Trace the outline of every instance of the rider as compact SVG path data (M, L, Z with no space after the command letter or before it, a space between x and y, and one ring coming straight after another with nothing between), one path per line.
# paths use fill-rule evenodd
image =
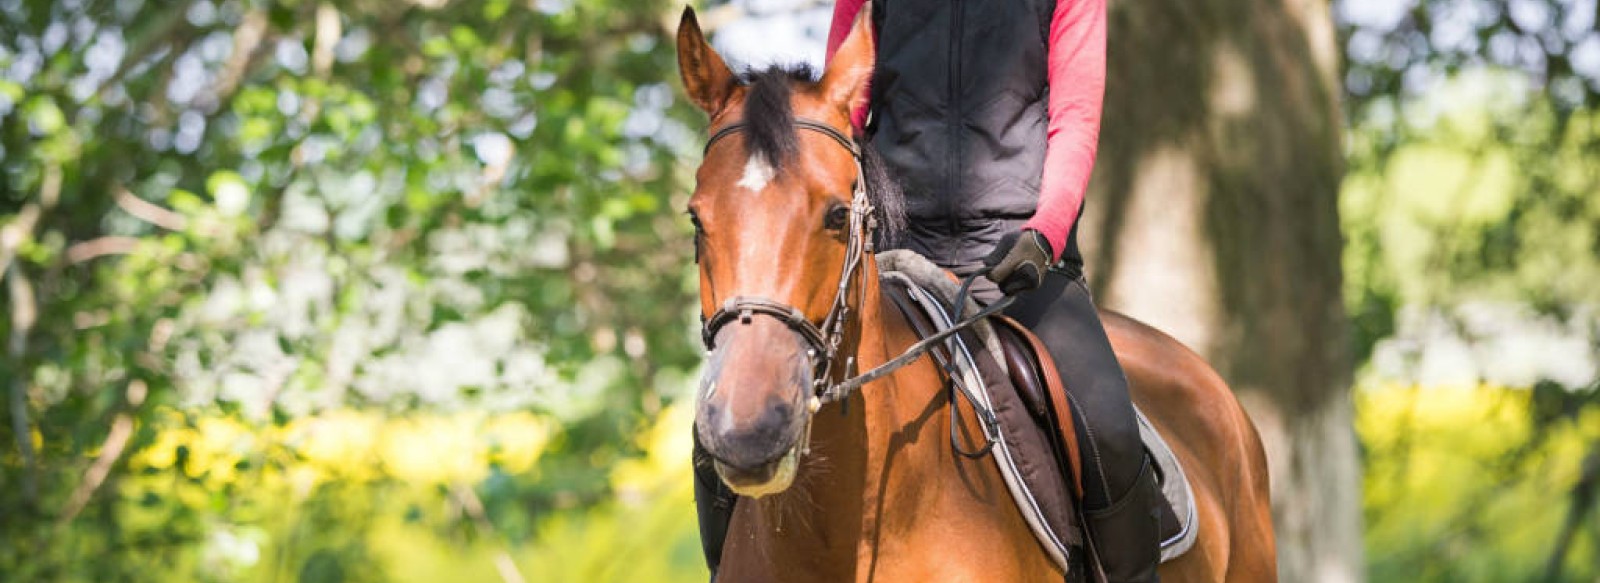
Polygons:
M1083 276L1083 258L1077 245L1077 223L1096 152L1105 79L1106 15L1105 0L1023 0L1003 3L950 0L871 0L878 56L868 106L856 112L854 122L896 173L908 198L909 229L896 241L962 276L991 267L990 279L974 286L979 298L992 301L1006 293L1018 297L1006 313L1031 329L1049 349L1068 389L1084 463L1085 518L1109 581L1155 581L1159 555L1158 522L1153 508L1160 496L1151 464L1144 453L1125 378L1094 307ZM714 474L696 470L703 545L714 573L733 502ZM828 59L838 49L866 0L836 0L828 46Z

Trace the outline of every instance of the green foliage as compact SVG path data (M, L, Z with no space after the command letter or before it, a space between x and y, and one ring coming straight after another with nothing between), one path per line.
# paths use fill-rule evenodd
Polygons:
M540 467L550 423L530 413L413 414L401 418L371 411L338 410L280 425L247 423L213 411L193 410L194 424L180 412L164 408L152 422L153 444L132 457L117 493L91 512L112 512L118 528L111 532L82 519L67 526L44 556L87 557L116 553L109 565L79 560L62 565L19 554L26 549L5 547L8 580L313 581L497 581L501 565L511 565L528 581L701 581L705 579L693 518L686 434L691 420L688 407L671 406L634 443L641 453L616 462L605 477L615 496L595 504L534 512L527 509L527 492L548 482Z
M17 338L3 361L4 418L23 423L0 447L0 571L30 580L125 580L163 571L163 580L249 580L205 549L291 533L305 542L271 557L273 579L388 580L386 557L362 532L382 532L411 505L392 482L329 482L278 501L264 482L301 471L303 453L272 454L258 439L352 407L391 414L532 411L553 432L537 463L514 475L484 470L456 477L481 493L499 528L491 534L521 546L542 529L537 519L612 498L608 465L642 453L630 437L674 398L698 361L692 334L695 301L686 223L668 209L682 208L697 115L676 101L669 82L675 61L662 24L678 5L657 1L513 2L101 1L24 1L0 5L0 180L1 270L9 275L1 333ZM169 436L224 421L242 426L236 468L190 474L200 450L183 447L170 465L141 465ZM384 465L384 480L410 481L405 465ZM458 515L439 529L461 531L468 521ZM215 483L218 473L236 472L244 482Z
M1591 59L1600 37L1600 22L1582 4L1545 0L1509 4L1476 0L1432 0L1382 8L1346 1L1335 3L1335 12L1347 17L1338 30L1344 53L1349 170L1340 204L1346 241L1347 305L1354 318L1361 357L1394 329L1397 309L1405 305L1451 305L1469 301L1525 302L1548 312L1599 302L1600 204L1592 194L1600 190L1600 175L1592 161L1600 152L1600 121L1592 107L1600 101L1600 72ZM1360 12L1392 14L1387 17L1349 18Z
M1600 290L1590 283L1600 280L1600 200L1592 195L1600 189L1600 173L1591 162L1600 149L1600 118L1592 111L1573 112L1558 126L1553 109L1507 87L1526 87L1518 73L1492 70L1474 72L1442 84L1424 97L1369 104L1369 120L1350 129L1350 167L1341 201L1341 212L1349 238L1347 296L1353 302L1370 300L1364 294L1386 293L1414 303L1446 304L1468 300L1521 300L1545 307L1600 302Z
M1600 105L1600 73L1593 45L1600 28L1593 6L1570 0L1521 0L1514 2L1490 0L1399 0L1383 3L1354 0L1334 0L1334 13L1344 16L1339 33L1345 57L1345 88L1358 113L1366 103L1401 95L1418 95L1432 90L1434 84L1464 72L1485 68L1522 70L1532 73L1540 90L1536 97L1563 115Z
M0 2L0 332L9 340L1 362L0 569L7 581L379 581L494 580L508 563L532 581L703 581L689 498L687 414L676 402L698 362L694 332L695 283L683 206L701 120L675 97L669 1L252 0L20 0ZM1565 29L1573 4L1538 0L1555 14L1533 29L1495 8L1468 28L1478 43L1439 45L1435 15L1478 0L1421 2L1392 28L1343 25L1349 90L1349 176L1342 200L1348 299L1364 354L1402 330L1405 309L1500 300L1564 316L1600 301L1600 165L1594 84L1568 58L1595 31ZM1540 573L1596 436L1593 393L1541 384L1532 391L1391 389L1360 394L1372 576L1382 580L1522 580ZM1597 540L1591 527L1572 538L1564 576L1593 579ZM1527 47L1536 64L1494 53L1499 38Z
M1593 580L1600 543L1592 502L1600 490L1600 402L1594 376L1600 350L1600 172L1594 161L1600 154L1600 75L1592 58L1600 36L1591 7L1554 0L1502 3L1473 0L1427 0L1393 11L1395 21L1344 22L1339 33L1346 50L1348 172L1341 195L1347 300L1361 359L1370 359L1357 402L1363 452L1369 574L1376 580L1415 581ZM1512 388L1477 386L1500 375ZM1338 12L1349 15L1352 2L1340 2Z
M1374 384L1357 390L1357 428L1365 448L1364 504L1369 571L1374 581L1536 581L1544 577L1558 536L1572 509L1569 494L1581 475L1590 444L1600 442L1600 407L1559 419L1542 418L1538 413L1536 392L1488 386L1470 387L1385 386ZM1577 537L1563 559L1563 581L1587 581L1599 576L1600 537Z

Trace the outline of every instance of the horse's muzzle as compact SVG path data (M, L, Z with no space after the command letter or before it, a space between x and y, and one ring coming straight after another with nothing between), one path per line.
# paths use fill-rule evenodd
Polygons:
M813 371L803 338L782 323L770 318L755 318L748 322L731 323L719 331L702 379L696 416L696 433L707 454L715 460L719 474L736 491L746 495L760 495L783 490L792 479L809 413L804 405L810 393Z

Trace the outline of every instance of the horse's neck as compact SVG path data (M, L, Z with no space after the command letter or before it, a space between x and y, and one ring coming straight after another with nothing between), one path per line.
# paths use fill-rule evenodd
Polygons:
M920 512L925 494L937 488L943 456L948 453L948 401L944 398L942 374L932 356L925 356L861 390L852 405L860 403L865 423L862 446L866 459L863 485L867 492L866 503L874 507L874 514L887 522L904 512ZM868 265L872 280L863 311L863 332L859 352L863 370L867 370L902 354L920 339L894 302L880 293L875 262ZM881 525L869 524L874 529Z
M925 358L861 389L844 402L821 409L813 420L810 448L793 487L784 494L760 500L758 512L765 528L758 528L772 548L828 560L811 563L853 565L869 556L871 543L888 534L879 532L880 524L902 509L913 508L918 497L909 486L934 456L927 450L947 443L942 438L947 417L939 394L940 372ZM880 293L875 262L869 260L864 274L865 286L859 311L861 329L856 350L859 374L900 354L917 339L895 307Z

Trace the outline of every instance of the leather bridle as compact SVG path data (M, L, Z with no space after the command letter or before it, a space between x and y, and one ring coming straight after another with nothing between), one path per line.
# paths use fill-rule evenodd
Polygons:
M909 364L951 336L1008 307L1015 298L1008 295L963 319L961 309L965 306L970 287L977 278L987 275L987 269L965 277L957 297L955 324L924 338L896 357L862 374L852 377L856 366L855 355L848 356L838 381L834 380L834 369L846 333L845 329L850 313L849 294L853 285L864 276L866 255L874 251L874 235L878 225L867 189L862 150L855 142L833 127L816 121L800 118L792 122L796 129L823 134L849 151L856 165L856 177L851 200L846 255L833 301L821 324L814 323L798 308L780 301L758 296L735 296L728 299L712 314L703 320L702 341L708 352L715 347L715 336L723 328L735 320L748 325L756 315L775 318L802 336L808 345L807 356L812 362L814 378L809 408L814 412L823 405L844 400L863 386ZM721 139L744 130L748 124L739 122L727 125L711 135L705 147L706 152ZM991 413L985 425L986 446L975 455L986 453L996 438ZM865 285L856 285L858 307L864 301ZM958 387L969 402L981 409L965 387ZM952 424L952 442L954 446L956 425Z
M838 358L851 309L849 299L851 288L863 275L866 255L873 252L873 236L877 226L874 209L867 192L861 148L843 133L826 124L802 118L792 122L796 129L819 133L836 142L850 153L856 166L856 177L851 197L846 254L835 295L828 312L820 324L814 323L798 308L774 299L757 296L735 296L728 299L703 322L702 339L708 352L714 348L716 335L723 327L735 321L748 324L756 315L773 317L801 335L808 345L807 356L812 362L814 376L810 406L814 410L822 405L847 398L848 392L838 390L842 383L834 383L834 364ZM705 146L706 152L721 139L744 130L748 124L740 122L727 125L713 134ZM849 375L855 365L855 356L849 356L842 374ZM859 305L866 286L856 285Z

